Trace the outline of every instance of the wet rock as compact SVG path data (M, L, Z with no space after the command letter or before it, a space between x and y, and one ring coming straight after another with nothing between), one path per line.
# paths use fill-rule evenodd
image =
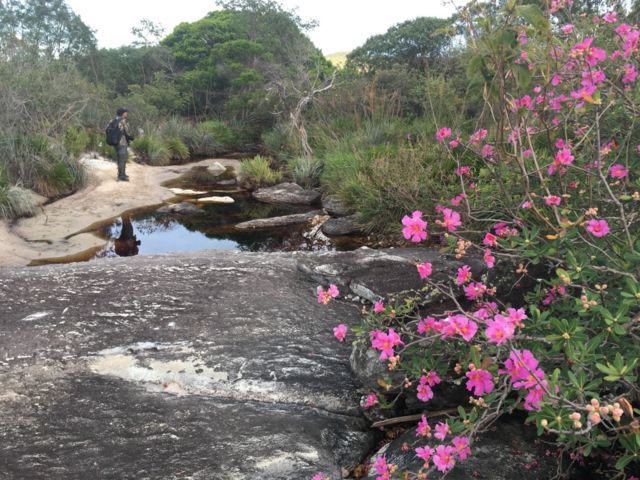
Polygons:
M293 225L312 222L318 215L322 215L323 212L317 210L306 213L281 216L261 219L252 220L240 223L235 226L236 229L244 230L251 229L263 229Z
M230 179L217 181L217 185L224 186L230 186L235 185L237 184L237 180L234 178Z
M177 195L196 195L205 194L208 192L206 191L202 191L190 189L174 188L169 188L169 190L173 193Z
M535 429L524 425L522 418L503 418L489 431L479 436L477 442L472 447L473 454L464 461L458 461L455 466L446 476L446 480L466 480L470 479L489 480L539 480L556 478L557 470L556 457L547 454L549 446L536 437ZM427 442L417 437L415 428L411 428L392 442L384 446L373 458L385 454L387 462L397 464L399 472L409 470L417 473L424 463L415 455L415 448L424 446ZM441 472L434 472L429 478L437 479L443 478ZM375 469L371 470L367 478L376 479ZM409 451L403 451L403 444L409 445Z
M308 479L321 470L333 480L341 479L342 469L352 470L375 443L367 422L360 416L358 387L349 366L349 347L334 340L331 328L341 322L351 326L359 322L358 311L340 302L319 306L315 297L315 284L297 273L295 259L315 254L256 254L226 251L210 251L199 253L96 260L92 262L24 269L3 269L0 279L0 379L5 393L0 393L0 478L129 479L209 478L214 479Z
M208 166L208 170L210 174L216 175L220 175L226 172L226 167L224 166L219 162L215 162Z
M198 197L197 202L201 203L224 204L230 204L235 203L235 201L232 197L226 196L212 196L210 197L205 197L199 198Z
M165 206L159 208L156 212L162 214L177 214L186 215L199 214L204 213L204 210L190 203L186 202L181 202L181 203L165 205Z
M347 216L354 212L349 208L341 201L337 195L327 195L322 198L322 207L332 216L336 217L340 217Z
M423 248L405 248L378 250L372 250L364 247L350 252L333 252L300 259L298 263L298 269L320 284L335 284L349 289L354 294L373 302L391 295L400 297L424 289L424 283L419 277L415 268L416 263L428 262L432 263L433 272L431 277L437 281L452 281L455 277L458 268L468 263L475 275L479 275L485 268L481 261L467 259L464 263L449 255L441 254L436 251ZM429 302L427 297L424 302Z
M380 391L380 385L379 380L383 380L388 384L397 385L401 384L405 376L402 372L388 370L388 362L379 360L380 352L370 348L370 341L367 337L359 339L353 343L350 358L350 364L353 371L360 384L368 390L375 391Z
M328 219L322 226L322 231L325 235L336 236L356 234L361 232L360 228L356 224L356 220L355 216L350 216L346 217Z
M271 187L259 189L253 192L253 196L256 200L267 203L278 204L287 204L310 205L316 202L320 197L320 193L314 190L307 190L294 183L282 183Z

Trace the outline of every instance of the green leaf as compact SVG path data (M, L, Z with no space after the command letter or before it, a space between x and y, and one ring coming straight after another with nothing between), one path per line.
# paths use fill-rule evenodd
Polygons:
M623 470L635 457L634 455L627 455L622 457L615 463L615 468L619 470Z
M521 5L516 7L516 14L522 17L529 23L537 29L541 31L548 31L550 28L550 24L548 19L538 5L528 4L530 5Z

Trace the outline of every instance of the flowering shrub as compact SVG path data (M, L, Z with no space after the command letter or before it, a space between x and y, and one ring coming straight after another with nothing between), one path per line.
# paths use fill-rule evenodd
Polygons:
M495 123L468 136L449 125L438 130L434 142L458 165L452 175L461 190L453 200L443 199L432 216L417 210L401 219L404 238L418 244L430 236L442 235L458 259L482 257L488 270L501 264L513 270L514 289L526 281L536 286L527 292L521 305L503 304L485 277L475 278L469 266L462 266L452 284L431 280L431 264L421 264L407 275L419 275L431 289L449 298L455 308L437 317L420 318L414 305L385 306L379 301L365 319L372 345L390 369L404 371L407 379L395 389L414 391L426 407L434 394L432 387L441 381L462 381L471 395L469 405L459 407L458 415L432 426L424 415L416 432L429 441L414 452L425 463L417 478L436 470L445 473L469 456L474 437L504 413L522 408L541 433L552 434L575 459L606 453L621 480L640 463L640 389L638 379L640 352L640 175L640 137L634 128L640 106L637 83L640 28L623 22L621 13L606 12L602 18L573 18L570 0L546 1L546 10L510 1L499 15L484 18L462 11L461 19L467 17L474 54L469 73L481 75L487 83L487 102ZM373 463L379 479L390 478L397 469L380 456ZM382 399L371 393L366 407L373 407Z

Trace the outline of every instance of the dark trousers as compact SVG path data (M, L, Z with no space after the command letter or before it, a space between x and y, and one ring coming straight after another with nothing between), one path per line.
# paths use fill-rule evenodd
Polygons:
M125 176L126 162L128 158L128 149L127 145L118 145L114 148L116 149L117 157L118 173L118 177L121 178Z

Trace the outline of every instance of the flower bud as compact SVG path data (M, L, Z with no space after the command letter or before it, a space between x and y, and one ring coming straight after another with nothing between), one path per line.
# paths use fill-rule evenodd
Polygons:
M589 416L589 420L592 424L596 425L596 424L600 423L601 419L600 414L596 412L594 412Z

